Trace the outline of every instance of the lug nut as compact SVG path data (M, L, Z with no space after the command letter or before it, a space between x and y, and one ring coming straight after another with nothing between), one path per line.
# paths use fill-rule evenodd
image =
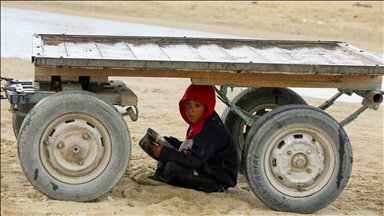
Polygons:
M287 153L289 155L293 154L292 153L291 150L288 150Z
M83 133L82 137L85 139L88 139L89 137L90 136L86 133Z
M307 172L310 173L313 171L311 169L307 169Z
M60 149L64 147L64 144L61 140L57 145L58 149L59 147Z
M47 140L44 140L43 143L47 145L51 143Z
M312 152L309 148L306 152L307 154L311 154Z
M72 147L72 152L76 154L80 152L81 148L79 146L75 145L76 146Z

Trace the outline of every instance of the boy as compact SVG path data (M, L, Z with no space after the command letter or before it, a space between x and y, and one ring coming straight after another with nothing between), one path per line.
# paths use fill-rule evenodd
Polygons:
M163 182L174 185L206 192L224 192L227 188L236 186L237 180L237 157L236 148L232 136L221 120L215 110L216 98L215 92L212 86L203 86L191 84L186 90L184 95L179 103L179 107L180 113L189 126L186 139L182 142L175 138L171 137L164 137L173 147L166 146L159 140L158 145L153 145L153 151L155 156L159 161L155 173L145 179L138 177L137 182L145 184L158 185Z

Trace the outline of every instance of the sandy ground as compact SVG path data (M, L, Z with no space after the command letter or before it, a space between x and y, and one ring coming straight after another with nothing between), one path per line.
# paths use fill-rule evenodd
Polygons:
M136 123L126 119L132 138L132 152L130 165L121 181L108 193L93 202L82 203L58 201L50 199L39 192L27 181L20 167L17 154L17 142L13 135L11 117L8 101L1 100L1 215L192 215L291 215L287 213L272 211L254 196L240 174L237 186L223 193L206 193L170 186L145 186L135 183L134 178L143 173L151 173L155 168L156 163L139 148L138 142L149 126L163 135L171 135L183 138L187 126L178 113L177 103L190 81L185 79L131 78L113 77L122 80L139 96L140 117ZM249 1L241 2L110 2L2 2L2 6L24 8L101 18L174 27L271 39L313 39L346 41L364 50L383 52L383 2L253 2ZM384 202L383 179L383 106L377 111L369 110L345 128L352 145L354 157L353 171L349 183L339 198L330 205L315 213L321 215L383 215ZM34 76L31 62L19 59L1 58L1 75L21 79L30 79ZM326 112L328 112L338 120L342 120L362 105L338 102ZM309 104L315 106L319 105L324 101L320 99L305 97ZM224 108L223 103L218 103L216 110L220 114ZM242 89L236 89L228 95L233 96Z

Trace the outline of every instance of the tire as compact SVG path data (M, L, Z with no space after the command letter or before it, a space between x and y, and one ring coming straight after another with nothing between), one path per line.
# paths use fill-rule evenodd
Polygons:
M261 117L252 127L245 141L243 161L245 178L254 194L265 204L274 210L298 213L312 213L325 207L335 200L341 193L347 184L352 170L352 149L348 137L341 125L332 117L320 109L304 105L287 105L275 109Z
M303 98L292 90L287 88L267 87L263 87L259 88L248 88L242 91L235 96L232 100L233 103L245 111L251 113L260 117L267 113L271 110L283 105L294 104L307 104ZM241 174L243 174L243 169L241 160L243 152L244 141L250 129L250 127L246 125L244 120L236 114L232 112L230 108L226 107L223 112L222 117L221 117L224 123L231 133L233 137L237 147L238 159L238 169Z
M17 139L18 139L18 135L23 121L25 118L24 116L21 116L14 113L12 113L12 125L14 134L16 138ZM32 104L18 104L18 111L23 113L27 113L31 110L32 106Z
M92 93L84 91L64 91L49 96L40 101L29 113L21 126L18 145L20 163L25 176L38 191L53 199L76 201L89 201L94 200L112 189L124 175L129 163L131 151L131 143L129 130L124 119L112 104L106 100Z

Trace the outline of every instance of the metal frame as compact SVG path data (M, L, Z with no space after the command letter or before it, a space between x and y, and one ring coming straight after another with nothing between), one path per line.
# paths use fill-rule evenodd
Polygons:
M5 92L5 95L1 94L1 99L8 99L11 106L10 111L20 116L26 117L27 113L19 112L17 106L19 104L35 104L42 100L46 97L53 94L57 93L57 91L43 91L39 90L39 83L32 80L16 80L9 78L1 77L1 79L6 81L5 85L1 87L1 92ZM134 92L125 85L125 83L119 80L112 80L105 84L103 90L94 93L104 98L113 104L118 105L123 107L128 106L125 113L120 113L124 116L129 116L133 122L138 119L138 110L137 106L138 102L138 99ZM82 90L80 83L61 83L61 91L70 90Z
M379 91L356 91L358 95L363 96L362 104L363 106L340 122L339 122L342 127L344 127L350 123L354 120L367 109L372 109L377 110L383 101L383 92ZM251 126L260 118L247 112L242 109L229 100L227 96L227 88L241 87L240 86L228 85L220 85L220 90L214 86L213 86L218 95L217 97L232 110L235 114L239 116L244 120L247 126ZM353 94L353 91L343 90L339 90L339 92L329 99L322 104L317 107L320 109L325 110L334 104L334 103L341 95L346 94L350 96ZM249 86L241 86L243 87L251 87Z

